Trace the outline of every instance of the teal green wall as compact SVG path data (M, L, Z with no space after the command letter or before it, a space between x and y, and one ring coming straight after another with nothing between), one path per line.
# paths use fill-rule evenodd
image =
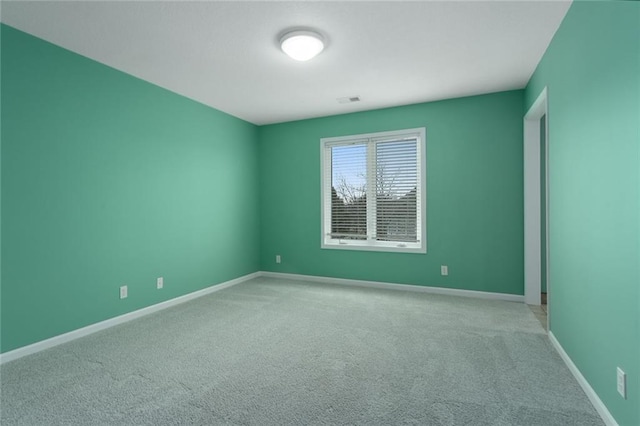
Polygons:
M550 265L549 293L551 330L620 425L635 426L640 424L640 115L640 2L574 2L526 89L527 109L546 85L549 105ZM628 399L624 400L616 393L616 369L618 365L628 374Z
M270 271L516 294L523 295L523 168L522 164L523 90L493 94L265 126L260 128L261 270ZM388 253L321 249L320 138L420 127L427 128L427 254ZM449 276L441 277L441 264L449 265ZM275 264L276 253L282 255L282 264Z
M3 25L2 30L2 130L2 348L3 352L250 273L258 271L258 192L257 127ZM120 301L118 289L125 284L129 286L129 298ZM163 275L166 288L155 290L155 278Z

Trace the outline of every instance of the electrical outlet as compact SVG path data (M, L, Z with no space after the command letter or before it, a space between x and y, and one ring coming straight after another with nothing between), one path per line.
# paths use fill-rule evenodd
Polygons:
M618 367L617 368L617 390L620 395L625 399L626 399L626 373Z
M122 286L120 286L120 299L124 299L128 297L128 286L126 285Z
M448 274L448 266L446 265L441 265L441 275L443 276L447 276Z
M162 289L163 287L163 277L158 277L156 283L157 289Z
M276 255L276 263L279 264L281 263L281 255Z

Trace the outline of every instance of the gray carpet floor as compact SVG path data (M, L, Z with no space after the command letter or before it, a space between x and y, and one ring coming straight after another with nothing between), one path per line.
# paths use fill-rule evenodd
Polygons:
M552 346L539 322L525 304L428 294L259 278L1 366L1 425L167 425L186 424L209 425L524 425L603 425L601 420Z

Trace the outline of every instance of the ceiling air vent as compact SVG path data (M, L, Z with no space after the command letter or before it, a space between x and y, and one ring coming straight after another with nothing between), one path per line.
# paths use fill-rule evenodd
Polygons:
M337 98L337 100L340 104L344 104L349 103L358 102L361 100L359 96L353 96L349 97L345 97Z

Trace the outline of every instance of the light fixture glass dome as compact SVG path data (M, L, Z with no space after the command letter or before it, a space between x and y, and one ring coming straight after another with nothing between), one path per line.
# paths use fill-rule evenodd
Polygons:
M293 59L299 61L307 61L318 55L324 48L324 42L322 36L316 32L305 30L298 30L289 32L283 35L280 41L282 50Z

